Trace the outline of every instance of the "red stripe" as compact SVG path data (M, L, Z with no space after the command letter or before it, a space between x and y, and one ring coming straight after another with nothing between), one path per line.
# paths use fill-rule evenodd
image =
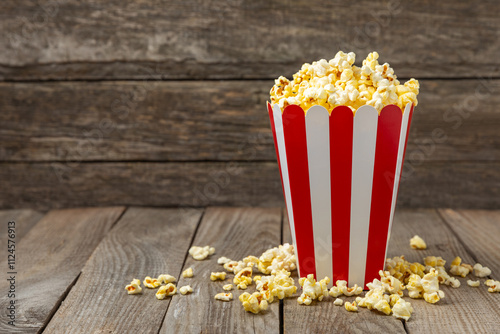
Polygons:
M283 115L283 122L286 152L291 194L291 198L293 210L297 251L300 270L300 275L304 277L311 273L316 276L312 219L307 148L306 136L305 115L304 111L298 106L294 105L290 105L285 108Z
M352 159L353 131L353 113L351 109L345 106L339 106L334 109L330 117L330 143L331 195L332 239L332 260L333 272L332 281L334 285L337 280L348 280L349 261L350 219L351 195Z
M387 241L395 174L402 118L402 112L400 108L394 105L390 105L383 108L378 119L378 124L374 168L370 216L370 225L369 229L367 259L365 274L365 284L378 277L378 272L384 268Z

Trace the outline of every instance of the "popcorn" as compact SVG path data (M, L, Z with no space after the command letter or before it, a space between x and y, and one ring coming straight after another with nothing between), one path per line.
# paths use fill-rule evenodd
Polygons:
M223 265L227 263L233 261L228 258L223 256L224 257L220 257L217 261L218 264L222 264Z
M219 293L214 296L214 299L224 301L229 301L233 299L233 297L232 293Z
M193 269L190 267L188 268L182 272L182 276L185 278L192 278L194 276Z
M187 285L186 286L182 286L179 290L179 292L183 295L187 295L185 294L191 293L193 292L193 288L191 286Z
M421 264L416 262L414 263L409 263L403 256L395 257L391 259L386 259L386 270L393 276L397 279L406 284L411 274L416 274L423 278L425 267ZM379 284L374 281L373 284Z
M451 277L447 280L447 284L454 288L459 288L461 284L459 280L453 277Z
M391 276L389 271L386 271L380 270L379 273L381 280L380 279L381 284L384 289L384 291L390 294L399 294L401 297L403 294L404 286L399 279L395 278L396 277Z
M242 282L238 284L237 287L238 289L243 290L247 289L248 287L248 285L244 282Z
M462 262L461 258L457 256L451 263L451 267L450 272L451 274L463 277L467 276L471 270L472 269L470 265L460 263Z
M329 294L333 297L337 297L343 294L343 295L348 296L358 295L362 293L363 289L364 288L360 287L356 284L351 288L347 287L347 281L343 280L337 280L336 282L336 286L334 286L330 289Z
M259 258L258 261L257 266L260 272L267 275L272 274L279 270L285 270L291 272L296 269L296 259L293 246L287 243L286 243L277 247L266 250Z
M384 299L381 300L380 300L374 305L374 309L387 315L390 315L392 311L390 305L388 301Z
M362 300L363 298L358 296L359 297L356 297L355 301L357 301L355 302L359 304Z
M269 303L273 302L274 298L282 299L286 297L290 297L297 291L297 287L295 286L293 278L290 277L291 273L284 270L280 270L273 275L260 277L255 275L254 280L256 284L256 289L264 294L264 296Z
M345 303L345 309L350 312L357 312L358 310L357 305L356 307L356 302L351 303L347 301Z
M338 306L342 306L343 304L343 300L339 298L336 298L334 302L334 305Z
M439 289L439 282L437 278L437 270L433 269L421 279L421 284L424 292L423 295L425 301L429 303L435 303L444 297L444 292Z
M223 290L228 291L233 290L233 285L231 284L227 284L223 286Z
M226 273L224 272L212 272L210 276L210 279L213 281L220 280L224 281L226 277Z
M480 282L479 280L475 281L471 280L467 280L467 284L472 287L478 287L480 286Z
M330 281L329 277L326 277L318 282L314 279L314 274L308 274L307 278L303 277L299 279L299 284L303 287L303 292L297 300L299 304L310 305L313 300L317 299L318 301L322 301L324 297L328 296L328 291L327 286Z
M275 84L270 91L271 103L279 105L282 109L291 104L296 104L306 110L313 105L322 105L330 111L338 105L345 105L354 110L365 104L374 106L379 112L384 105L395 104L402 108L408 103L418 104L417 97L419 90L419 84L417 80L411 79L403 85L399 83L392 68L387 63L380 65L378 61L378 52L371 52L364 61L362 67L353 66L356 55L352 52L346 54L340 50L330 62L322 59L311 64L306 63L293 77L292 81L282 76L275 80Z
M167 297L176 294L177 290L176 286L174 284L170 283L167 283L169 284L160 287L156 293L156 297L158 300L162 300Z
M216 248L208 246L202 247L196 246L192 246L189 250L189 254L196 260L203 260L207 258L210 255L214 254Z
M150 278L152 277L147 276L143 281L143 283L146 287L151 289L159 287L161 285L161 281L160 283L157 279Z
M422 238L417 235L414 236L414 237L410 239L410 244L411 248L421 250L423 250L427 248L427 246L425 242Z
M246 267L244 262L242 261L228 261L230 262L226 262L223 266L228 272L235 273L235 274L240 271L244 268Z
M423 259L426 266L436 267L437 266L443 266L443 268L446 262L446 261L441 258L442 257L429 256Z
M129 295L142 293L141 283L140 280L136 279L133 279L131 283L125 287L125 289Z
M473 266L474 271L474 275L478 277L485 277L491 275L491 270L487 267L483 267L481 264L477 263Z
M268 306L268 303L261 292L255 292L252 294L245 292L239 296L239 300L240 300L245 310L245 311L254 313L255 314L260 312L261 311L267 310Z
M384 295L384 289L381 287L370 290L366 293L365 297L361 299L358 303L360 307L364 307L369 309L370 310L374 309L376 304L380 301L383 300L390 301L390 297L388 295Z
M488 292L492 293L496 292L500 292L500 281L496 281L491 279L485 281L485 285L486 285L489 287Z
M158 280L159 283L164 283L166 284L171 283L176 281L176 278L173 276L166 274L162 274L164 275L160 275L157 280Z
M412 312L414 311L411 305L411 303L405 301L405 300L401 298L397 300L392 309L393 316L399 319L403 319L407 321L408 321L411 316Z
M233 279L233 283L237 285L241 289L239 285L242 284L244 290L246 287L252 283L252 272L253 272L251 267L246 267L237 273Z

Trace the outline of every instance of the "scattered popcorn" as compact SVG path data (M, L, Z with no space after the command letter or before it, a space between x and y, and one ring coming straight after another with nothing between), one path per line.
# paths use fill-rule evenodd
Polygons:
M425 242L422 238L417 235L414 236L414 237L410 239L410 244L411 248L421 250L423 250L427 248L427 246Z
M414 311L410 303L401 298L400 297L394 305L392 309L393 316L399 319L403 319L407 321L408 321L411 316L412 312Z
M492 293L499 292L500 292L500 281L496 281L491 279L485 281L485 285L486 285L489 287L488 292Z
M381 300L380 300L374 305L374 309L387 315L390 315L392 311L390 305L388 301L384 299Z
M474 275L477 277L485 277L491 275L491 270L487 267L483 267L481 264L477 263L473 266L474 271Z
M208 246L202 247L196 246L192 246L189 250L189 254L196 260L203 260L207 258L210 255L214 254L216 248Z
M210 276L210 279L213 281L220 280L224 281L226 277L226 273L224 272L212 272Z
M242 283L237 284L237 288L240 290L244 290L248 288L248 285L244 282L240 282Z
M395 104L402 108L408 103L418 104L417 97L419 90L418 80L412 79L401 85L389 64L385 63L380 65L378 61L379 56L377 52L371 52L363 62L362 67L353 66L356 56L353 52L347 53L340 51L329 61L322 59L311 64L305 63L299 72L295 73L291 82L286 78L282 76L277 79L270 92L271 102L279 105L282 109L291 104L299 105L305 111L313 105L321 105L330 111L336 106L345 105L354 110L363 105L371 105L380 111L384 105Z
M227 263L233 261L228 258L223 256L224 257L220 257L217 261L218 264L222 264L223 265Z
M429 303L435 303L444 297L444 292L441 290L439 290L439 282L437 278L438 272L434 269L433 269L421 279L421 284L424 292L423 295L425 301Z
M391 307L395 307L394 306L397 302L397 301L401 299L401 298L402 297L397 294L393 294L391 295L390 295L389 299L389 303Z
M157 280L159 281L157 282L168 284L168 283L172 283L176 281L176 278L173 276L166 274L162 274L164 275L160 275Z
M427 256L429 257L424 258L424 262L426 266L436 267L437 266L444 266L446 262L445 260L440 257L431 256Z
M151 289L159 287L162 284L156 279L154 279L148 276L143 280L143 283L146 287Z
M141 284L140 280L136 279L133 279L131 283L124 288L126 289L128 294L140 294L142 291Z
M192 278L194 276L193 269L190 267L188 268L182 272L182 276L185 278Z
M471 270L471 266L467 264L463 264L460 262L462 262L461 258L457 256L451 263L451 266L450 273L457 276L466 277L469 273Z
M355 301L357 301L355 302L359 304L362 300L363 298L358 296L359 297L356 297Z
M345 309L350 312L357 312L358 310L357 305L356 307L356 302L351 303L347 301L345 303Z
M326 277L318 282L314 279L314 274L308 274L307 278L303 277L299 279L299 283L302 287L303 291L301 295L297 300L299 304L310 305L313 300L317 299L318 301L322 301L324 297L328 296L328 291L327 286L330 281L329 277Z
M408 281L411 274L416 274L423 278L425 266L417 262L413 263L407 262L403 255L399 257L395 257L391 259L386 259L386 271L389 271L390 275L399 280L406 285ZM382 284L374 281L373 284Z
M467 280L467 284L472 287L478 287L480 286L480 282L479 280L475 281L471 280Z
M191 293L193 292L193 288L191 286L187 285L188 286L182 286L179 290L179 292L183 295L187 295L185 294Z
M364 307L369 309L370 310L374 309L376 304L382 300L390 301L390 297L388 295L384 295L384 288L380 287L379 287L368 291L365 295L365 297L360 300L358 304L360 307Z
M279 270L285 270L291 272L296 269L296 259L293 246L287 243L286 243L277 247L269 249L260 256L258 260L257 266L260 272L267 275L272 274Z
M453 277L451 277L447 280L447 284L454 288L459 288L461 284L459 280Z
M404 286L399 279L395 278L396 277L391 276L389 271L385 271L381 270L379 272L380 278L381 276L380 282L382 286L384 289L384 291L390 294L399 294L401 297L403 294Z
M339 298L336 298L334 302L334 305L338 306L342 306L343 304L343 300Z
M233 299L233 297L232 293L219 293L214 296L214 297L216 300L227 301L229 301Z
M297 287L295 286L293 278L290 277L291 273L284 270L278 270L274 275L259 277L261 276L255 276L254 279L256 286L257 290L263 293L265 298L269 303L273 302L274 298L282 299L286 297L290 297L297 291Z
M233 283L238 286L239 289L246 289L246 287L252 283L252 275L253 271L251 267L246 267L237 273L233 279ZM240 288L239 284L242 284L243 288Z
M336 286L334 286L330 289L329 294L333 297L337 297L343 294L343 295L348 296L358 295L362 293L363 289L364 288L360 287L356 284L351 288L347 287L347 281L343 280L337 280L336 282Z
M176 294L177 290L176 286L174 284L170 283L167 283L169 284L160 287L156 293L156 298L160 300L164 299L166 297Z
M227 284L223 286L223 290L228 291L233 290L233 285L231 284Z
M268 306L268 303L261 292L255 292L252 294L245 292L239 296L239 300L240 300L245 310L246 311L251 312L255 314L260 312L261 311L267 310Z

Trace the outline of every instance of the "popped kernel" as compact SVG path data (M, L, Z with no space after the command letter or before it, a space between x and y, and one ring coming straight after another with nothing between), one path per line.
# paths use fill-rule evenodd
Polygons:
M261 292L255 292L252 294L245 292L239 296L239 300L240 300L246 312L247 311L256 314L262 311L267 310L268 306L268 303Z
M214 299L224 301L229 301L233 299L233 297L232 293L219 293L214 296Z
M179 288L179 292L183 295L185 295L189 293L192 293L193 292L193 288L191 286L187 285L185 286L181 286L183 287Z
M238 285L242 284L242 287L243 285L246 290L246 286L250 285L252 282L252 275L253 271L251 267L246 267L237 273L233 279L233 284Z
M139 279L133 279L131 283L125 287L125 290L127 290L127 293L131 295L134 294L138 294L142 293L141 283Z
M444 266L446 262L442 257L430 256L424 258L424 264L427 266L435 267L438 266Z
M227 284L223 286L223 290L228 291L234 290L233 289L233 285L231 284Z
M475 281L471 280L467 280L467 284L472 287L478 287L480 286L480 282L479 280Z
M384 299L381 299L383 300L379 300L374 306L374 309L387 315L390 315L391 313L391 309L390 305L388 301Z
M344 302L343 301L342 299L338 298L336 298L334 302L334 305L338 306L342 306Z
M491 275L491 270L487 267L483 267L481 264L477 263L473 266L474 271L474 275L481 278L484 277Z
M158 282L168 284L168 283L172 283L176 281L176 278L174 276L166 274L161 274L163 275L159 275L158 280L157 278Z
M462 264L462 262L461 258L457 256L451 263L451 266L450 273L457 276L465 277L470 273L471 269L470 265L464 264Z
M245 290L249 287L248 286L245 282L240 282L242 283L237 284L237 288L240 290Z
M224 281L226 277L226 273L224 272L212 272L210 276L210 279L213 281L220 280Z
M314 299L315 300L322 301L324 297L328 296L328 291L327 286L330 281L329 277L326 277L318 282L314 279L314 274L310 274L306 277L299 278L299 283L302 287L303 291L301 295L297 300L299 304L310 305Z
M387 298L390 300L388 295L384 295L384 288L380 287L379 287L368 291L365 295L365 297L361 299L358 303L360 307L368 308L370 310L374 309L375 306L379 301L384 300Z
M359 304L361 302L363 298L358 296L358 297L355 298L355 301Z
M296 269L296 259L293 246L287 243L267 250L258 258L257 268L260 272L267 275L272 274L280 270L285 270L291 272Z
M382 286L384 289L384 291L390 294L399 294L401 297L403 294L404 286L399 279L396 278L391 275L389 271L385 271L381 270L379 272L380 278L381 276L380 282Z
M490 279L485 281L485 285L489 287L488 292L492 293L499 292L500 292L500 281L497 281L495 280Z
M425 301L429 303L435 303L444 297L444 292L441 290L439 290L439 282L437 279L437 272L434 268L430 272L425 275L421 280L421 284L424 292L423 295Z
M345 303L345 309L350 312L357 312L358 310L357 305L356 307L356 302L351 303L347 301Z
M420 236L416 235L414 237L410 239L410 244L411 248L421 250L423 250L427 248L426 242L420 237Z
M182 272L182 276L185 278L192 278L194 275L193 268L190 267L188 268Z
M196 246L192 246L189 250L189 254L196 260L202 260L206 259L209 255L211 255L215 253L215 248L213 247L208 246L202 247Z
M392 309L393 316L399 319L403 319L407 321L409 320L414 310L413 309L410 302L406 302L403 298L399 298L394 305Z
M290 297L297 291L297 287L295 286L293 278L290 277L291 273L284 270L278 270L274 275L259 277L261 276L254 276L254 281L256 284L256 289L264 294L265 297L268 302L269 303L273 302L274 298L282 299L286 297Z
M217 261L218 264L222 264L223 265L227 263L232 261L232 260L226 257L222 256L223 257L220 257Z
M333 297L337 297L343 294L343 295L348 296L358 295L362 293L363 290L364 289L356 284L352 287L348 287L347 285L347 281L343 280L337 280L336 282L336 286L334 286L330 289L329 294L329 295Z
M450 277L447 281L448 285L449 285L454 288L459 288L461 284L459 280L453 277Z
M177 290L176 286L174 284L170 283L167 283L169 284L160 287L156 293L156 298L160 300L161 300L169 296L176 294Z
M147 276L143 281L143 283L146 287L151 289L159 287L161 284L157 279Z

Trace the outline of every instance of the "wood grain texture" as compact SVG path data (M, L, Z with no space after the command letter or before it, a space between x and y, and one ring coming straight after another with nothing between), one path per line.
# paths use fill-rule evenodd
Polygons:
M434 305L428 304L422 299L408 299L415 310L410 320L405 323L410 333L490 333L497 332L500 327L500 314L498 294L490 294L484 285L474 288L467 285L467 279L476 279L472 274L464 278L457 277L461 283L460 288L456 289L441 285L446 297ZM396 210L388 253L388 257L404 255L409 262L422 262L423 258L430 255L443 257L447 262L446 270L449 270L449 264L456 256L460 256L465 263L474 264L473 256L467 250L467 245L464 245L448 227L435 210L422 209L418 210ZM428 246L426 250L415 250L410 248L409 241L414 235L419 235L425 240Z
M11 210L0 210L0 223L2 226L2 230L0 236L0 245L7 245L7 241L8 237L7 232L8 222L15 221L15 239L13 239L16 243L20 241L28 232L44 215L43 213L34 210L28 209L15 209ZM1 251L0 260L6 258L3 255L7 247L2 247Z
M228 206L283 206L282 188L277 164L269 162L210 162L188 163L77 163L69 165L50 163L0 163L0 178L4 187L9 190L9 194L2 193L0 200L0 207L11 208L18 206L44 208L72 207L76 204L88 206L123 205L156 206L205 206L209 205ZM498 206L500 186L500 162L483 162L438 163L430 162L412 168L407 172L400 186L398 203L400 207L494 208Z
M161 274L169 274L179 277L184 259L202 213L202 210L186 209L150 209L130 208L115 227L99 245L85 266L79 279L47 327L44 333L157 333L172 298L184 298L179 295L163 300L157 300L155 296L156 290L143 287L143 293L139 295L128 295L123 288L134 278L142 280L147 276L157 277Z
M0 332L9 333L36 333L41 330L56 310L79 275L85 263L104 236L123 212L123 207L107 208L73 209L51 211L24 236L16 248L16 314L16 327L9 326L6 322L7 291L9 287L6 278L0 281L2 320L0 324ZM7 269L7 262L2 260L1 267Z
M449 228L453 231L464 245L475 261L493 270L490 278L500 281L500 257L497 255L500 254L500 245L498 241L500 237L500 211L478 210L464 210L438 209L439 213L448 224Z
M297 299L301 292L300 286L298 284L297 272L294 272L294 276L298 290L295 297L284 301L284 312L283 317L284 333L292 334L299 333L328 333L332 332L339 333L406 333L402 322L394 317L385 317L362 308L356 313L346 311L344 306L335 306L333 303L335 299L329 296L321 302L316 301L308 306L298 304ZM292 242L287 215L285 214L283 229L283 243L288 242ZM353 302L356 297L347 297L343 296L339 297L345 301Z
M178 286L191 285L195 291L191 294L173 299L159 333L279 333L279 302L272 303L266 312L255 315L244 310L237 296L246 291L250 293L255 292L254 285L250 286L247 290L231 290L234 298L231 302L216 301L214 297L217 293L224 292L222 285L232 283L234 275L227 274L225 281L211 282L210 277L211 272L225 272L224 268L216 262L221 255L236 260L240 260L249 255L259 256L264 251L280 244L281 216L281 208L209 208L206 212L194 240L193 245L202 246L209 245L215 247L216 253L203 261L196 261L189 255L183 269L192 267L194 271L194 278L180 278Z
M500 47L497 33L500 27L497 17L499 3L491 1L477 3L446 1L439 2L375 1L364 0L346 4L340 1L298 1L293 3L282 1L203 1L197 0L160 2L150 2L131 0L102 2L70 0L40 3L33 0L10 0L2 2L0 28L3 32L0 37L0 79L19 80L133 78L272 78L284 74L290 75L305 61L333 57L337 50L354 51L363 57L372 50L380 51L382 61L390 61L400 76L433 77L458 77L499 74L498 54Z
M265 106L272 81L210 81L140 82L0 83L0 161L201 161L255 160L275 161L275 151ZM423 161L500 161L500 136L497 130L500 125L500 80L422 80L418 106L415 110L410 133L407 158L415 163Z

